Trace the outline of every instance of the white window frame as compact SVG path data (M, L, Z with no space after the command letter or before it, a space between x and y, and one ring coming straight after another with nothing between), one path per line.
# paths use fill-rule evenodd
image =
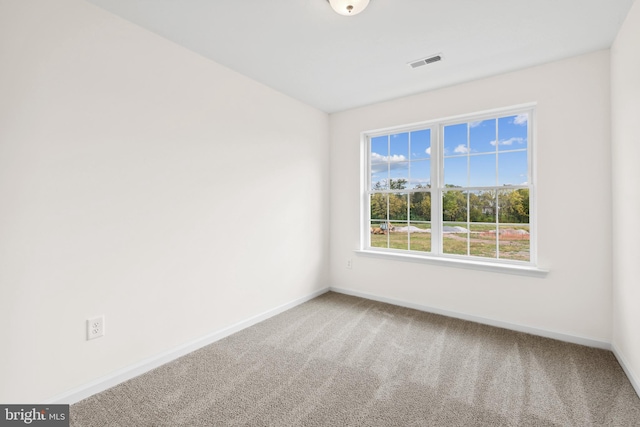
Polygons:
M538 224L536 212L535 128L536 118L536 103L514 106L394 127L361 132L361 196L360 209L361 217L360 248L356 252L362 255L459 267L542 277L547 274L548 270L538 267L537 248L537 232ZM443 132L445 126L510 116L527 113L529 120L527 131L527 156L529 177L526 186L529 190L529 221L530 257L529 261L519 261L497 258L488 258L466 255L447 254L443 252L442 231L442 199L444 183L444 158L443 151L444 143ZM411 250L371 247L371 222L370 213L371 177L370 140L375 137L426 129L431 129L431 252L409 251ZM473 190L473 187L464 187L460 190ZM409 188L403 193L412 192Z

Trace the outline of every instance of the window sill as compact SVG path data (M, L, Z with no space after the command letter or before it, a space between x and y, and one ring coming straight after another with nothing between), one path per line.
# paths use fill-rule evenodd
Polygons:
M541 278L546 277L549 271L538 267L527 265L499 264L487 262L471 260L463 260L459 259L418 255L367 250L357 250L354 252L360 255L369 257L414 262L451 267L493 272L511 274Z

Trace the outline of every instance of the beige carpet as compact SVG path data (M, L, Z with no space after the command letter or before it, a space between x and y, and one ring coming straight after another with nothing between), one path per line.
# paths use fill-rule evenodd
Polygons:
M490 426L640 426L640 400L611 352L570 344L334 293L327 293L315 299L134 379L71 406L71 426Z

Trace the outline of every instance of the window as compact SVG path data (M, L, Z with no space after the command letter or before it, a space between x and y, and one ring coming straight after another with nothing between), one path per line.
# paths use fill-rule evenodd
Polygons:
M531 216L534 191L532 176L532 133L533 107L504 110L453 119L445 119L407 127L366 133L364 140L366 144L362 244L364 250L392 254L408 254L421 257L480 261L498 264L535 265L534 223Z

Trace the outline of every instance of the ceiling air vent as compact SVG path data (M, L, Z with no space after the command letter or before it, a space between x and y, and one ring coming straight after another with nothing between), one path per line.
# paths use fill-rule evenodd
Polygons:
M425 58L410 62L408 65L412 68L417 68L426 65L434 63L442 60L442 54L436 54L438 55L433 55L426 58Z

